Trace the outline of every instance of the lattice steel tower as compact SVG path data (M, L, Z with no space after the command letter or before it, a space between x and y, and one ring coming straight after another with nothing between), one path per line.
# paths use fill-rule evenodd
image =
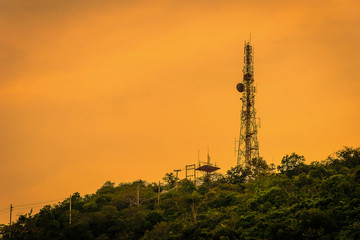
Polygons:
M256 116L255 103L254 71L253 66L254 62L253 53L253 48L250 43L246 41L244 49L244 60L243 75L243 79L242 83L237 84L237 89L242 95L242 103L241 118L240 135L238 143L237 154L237 165L243 166L250 165L250 160L255 158L259 158L259 146L257 138L258 128Z

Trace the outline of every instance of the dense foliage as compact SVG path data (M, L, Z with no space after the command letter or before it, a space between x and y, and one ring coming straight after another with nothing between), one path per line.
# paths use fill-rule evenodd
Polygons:
M229 170L226 175L209 175L201 178L201 185L196 187L193 182L186 180L180 181L176 190L175 186L176 178L170 173L163 179L169 183L163 187L158 203L158 185L154 183L150 184L140 180L132 183L123 183L117 186L107 181L96 193L82 197L78 193L72 194L72 223L69 225L69 199L54 206L45 206L36 215L29 214L23 215L10 227L6 225L1 226L1 239L9 239L10 230L13 239L84 239L88 240L125 239L324 239L360 239L360 148L345 148L322 162L314 162L307 165L303 156L293 154L284 156L279 167L268 166L263 159L254 159L250 167L236 167ZM137 189L139 189L139 203L137 197Z

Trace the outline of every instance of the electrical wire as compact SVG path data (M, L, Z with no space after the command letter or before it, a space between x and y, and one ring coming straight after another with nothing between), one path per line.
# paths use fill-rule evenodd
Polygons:
M2 215L9 212L10 211L6 211L2 213L0 213L0 215Z
M0 211L0 213L1 213L5 211L9 211L9 208L7 208Z
M18 210L34 208L42 207L44 204L49 203L54 203L63 200L67 199L65 198L60 198L62 199L58 199L49 201L40 202L36 203L25 204L12 206L12 210L14 211ZM0 215L2 215L10 212L10 209L7 208L0 211Z
M67 198L60 198L62 199L58 199L49 201L34 203L28 204L16 205L12 207L19 209L18 208L18 207L31 206L35 205L39 205L49 203L56 202L61 200L65 200Z
M14 211L18 210L27 209L34 208L38 208L44 206L42 204L40 205L41 204L37 205L31 206L16 208L14 208Z

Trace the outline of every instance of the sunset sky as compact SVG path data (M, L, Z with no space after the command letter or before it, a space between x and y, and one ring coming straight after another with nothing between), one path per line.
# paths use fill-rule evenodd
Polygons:
M237 163L234 154L234 138L239 137L241 101L235 85L242 80L243 52L244 42L251 35L251 41L255 49L255 80L258 91L256 97L257 117L262 118L258 136L261 156L269 163L279 164L283 155L294 152L305 156L307 162L323 160L329 155L345 146L360 147L360 4L359 0L243 1L228 0L222 1L198 0L194 1L74 0L0 0L0 211L8 208L10 203L17 205L64 198L75 192L83 194L94 193L107 179L117 183L141 179L151 182L161 180L166 173L197 162L197 152L200 148L200 160L205 161L208 146L213 160L224 172ZM0 216L0 223L8 222L8 213ZM15 211L14 216L29 210Z

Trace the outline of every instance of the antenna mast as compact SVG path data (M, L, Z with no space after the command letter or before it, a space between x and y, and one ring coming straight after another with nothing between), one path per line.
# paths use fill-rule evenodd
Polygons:
M244 60L243 77L243 81L237 85L237 89L242 95L242 103L241 118L240 135L237 152L237 165L244 166L250 166L250 161L254 158L259 158L259 146L257 138L258 126L256 120L255 100L255 96L253 60L253 48L251 45L251 43L246 41L244 49Z

